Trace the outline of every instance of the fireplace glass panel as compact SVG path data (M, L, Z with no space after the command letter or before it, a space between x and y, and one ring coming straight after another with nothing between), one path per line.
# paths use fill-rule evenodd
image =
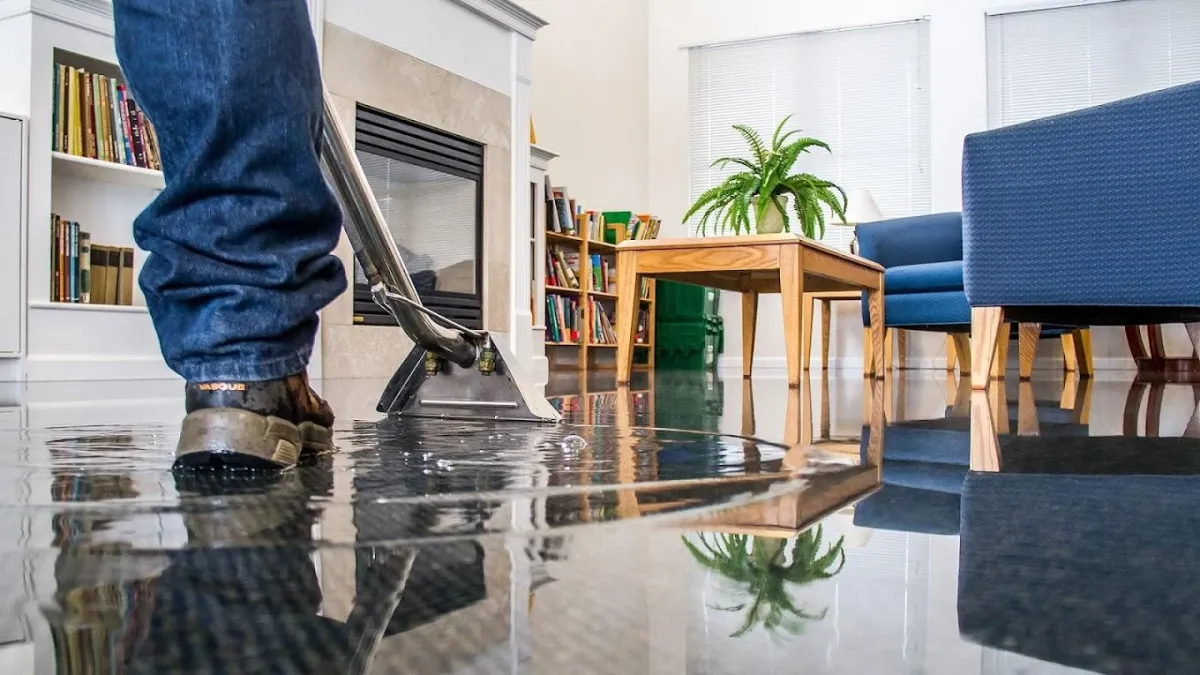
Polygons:
M419 293L441 292L474 295L478 289L476 249L478 186L476 181L374 154L360 149L357 154L397 247ZM364 285L367 281L356 265L356 281Z

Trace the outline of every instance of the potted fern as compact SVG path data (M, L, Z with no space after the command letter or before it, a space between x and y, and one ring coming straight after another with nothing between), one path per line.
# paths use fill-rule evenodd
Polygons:
M745 169L730 176L721 183L700 195L684 217L685 221L697 213L702 213L699 225L701 234L707 236L710 225L717 232L732 230L734 234L750 233L771 234L792 230L793 224L787 212L789 196L800 233L809 238L823 238L825 229L824 206L845 223L846 196L843 189L831 182L803 172L793 172L793 167L800 156L815 147L830 151L829 146L820 140L806 137L795 138L799 130L783 132L790 116L779 122L768 147L757 132L745 125L733 125L734 129L745 139L751 151L750 158L723 157L714 161L712 167L723 167L734 163Z

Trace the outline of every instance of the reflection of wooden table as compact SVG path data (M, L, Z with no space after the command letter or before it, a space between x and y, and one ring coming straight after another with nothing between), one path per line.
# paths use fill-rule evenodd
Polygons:
M867 291L872 327L872 357L876 373L883 372L883 269L874 262L832 249L794 234L674 239L623 242L617 249L618 290L617 322L618 352L617 357L618 383L627 383L631 374L638 303L638 284L642 277L659 278L707 286L742 294L743 375L749 377L752 371L759 293L780 293L783 297L783 324L789 385L796 388L800 382L803 315L812 311L802 302L806 293L840 291Z

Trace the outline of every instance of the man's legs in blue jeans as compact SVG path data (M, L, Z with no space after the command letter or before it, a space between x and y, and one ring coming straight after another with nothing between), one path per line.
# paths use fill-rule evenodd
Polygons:
M317 311L346 289L345 269L331 253L340 236L341 212L320 170L317 146L321 130L322 90L315 43L304 0L114 0L117 54L133 96L156 126L167 187L133 224L136 242L149 253L140 280L167 364L187 380L188 412L178 450L178 463L293 466L300 451L328 450L332 411L310 391L304 374L318 326Z

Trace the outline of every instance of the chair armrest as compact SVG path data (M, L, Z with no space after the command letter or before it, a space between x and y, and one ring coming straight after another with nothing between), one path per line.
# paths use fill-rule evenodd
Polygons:
M968 136L963 147L963 219L965 290L971 306L1053 305L1190 307L1200 305L1200 284L1196 283L1200 247L1200 82L1096 107Z
M962 215L956 212L916 216L859 224L856 228L860 255L887 268L909 265L963 260Z

